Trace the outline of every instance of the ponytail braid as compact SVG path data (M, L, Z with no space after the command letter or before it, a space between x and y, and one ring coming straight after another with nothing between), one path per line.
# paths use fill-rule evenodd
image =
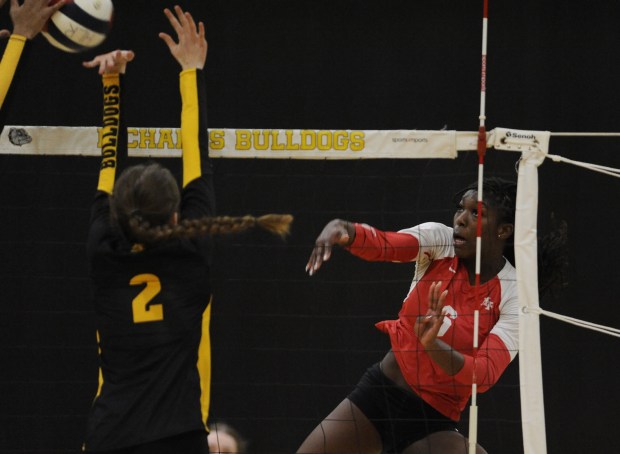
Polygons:
M132 235L137 241L149 244L160 242L175 238L192 238L200 236L213 236L237 233L258 227L275 234L283 238L289 234L293 216L288 214L269 214L259 217L248 215L241 217L222 216L214 217L205 217L197 219L184 219L177 225L168 224L153 226L136 216L129 221L129 225Z
M120 228L129 241L133 243L152 244L175 238L193 238L199 236L211 236L241 232L258 227L285 238L288 233L293 219L291 215L272 214L256 217L249 215L241 217L222 216L218 217L206 217L198 219L184 219L178 225L171 222L174 213L178 213L180 204L180 195L178 185L169 170L156 163L133 166L125 170L117 181L110 199L111 218Z

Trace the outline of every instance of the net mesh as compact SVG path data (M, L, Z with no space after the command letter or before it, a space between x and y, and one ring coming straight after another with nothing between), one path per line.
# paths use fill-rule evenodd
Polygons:
M395 317L412 280L413 264L369 264L338 251L319 273L310 279L303 271L315 237L328 220L338 217L394 230L430 220L451 224L453 194L476 179L476 153L460 153L456 160L382 160L330 161L215 159L216 187L220 214L238 215L289 212L296 216L292 236L284 243L261 231L217 239L214 253L213 354L212 421L228 421L249 439L252 452L274 454L294 451L305 437L352 388L366 368L382 357L389 347L387 338L373 327L377 321ZM97 385L95 331L84 248L89 204L96 184L97 158L21 156L0 156L4 192L0 192L0 207L9 221L0 223L2 258L0 278L3 305L0 358L5 366L0 383L3 404L0 416L6 430L0 452L72 452L81 442L86 414ZM539 169L539 232L546 233L563 220L569 228L569 287L555 286L541 300L542 309L611 327L620 325L615 304L615 256L613 249L619 180L572 165L547 161ZM612 376L604 373L614 361L617 345L600 333L576 328L543 316L541 326L547 441L549 452L568 451L587 442L565 428L581 426L583 420L601 428L617 417L612 403L618 400ZM493 390L478 396L479 416L478 441L490 452L523 453L519 396L519 365L514 360ZM552 141L553 150L567 158L579 160L587 148L599 163L617 163L618 146L613 138L593 139L560 137ZM516 153L488 151L486 161L486 174L515 179ZM615 446L612 433L595 432L601 446ZM163 160L175 172L180 171L177 160ZM587 403L575 415L575 398ZM464 411L461 430L467 434L467 415ZM35 427L38 437L26 436Z

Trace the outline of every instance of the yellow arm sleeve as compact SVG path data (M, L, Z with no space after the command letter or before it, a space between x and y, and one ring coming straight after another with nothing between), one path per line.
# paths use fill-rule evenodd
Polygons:
M183 187L185 187L192 181L201 176L200 147L199 134L200 136L200 111L196 69L183 70L180 74L180 87L182 102L181 125L181 139L183 151Z
M10 38L0 63L0 109L1 109L11 84L26 42L26 38L24 36L13 34Z
M118 162L118 151L120 127L120 78L119 74L105 74L102 76L103 88L103 123L100 136L102 160L101 165L98 186L98 190L111 194L114 186L117 166Z

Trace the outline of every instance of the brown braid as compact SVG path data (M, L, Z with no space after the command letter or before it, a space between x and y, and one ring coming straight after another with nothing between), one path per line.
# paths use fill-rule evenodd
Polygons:
M129 223L132 235L137 241L145 243L155 243L174 238L191 238L199 236L212 236L237 233L258 227L283 237L289 233L291 224L293 220L293 216L286 214L269 214L257 218L250 215L239 217L222 216L214 217L205 217L198 219L185 219L176 225L168 224L152 226L146 221L141 221L138 216L133 217Z
M234 217L224 216L182 220L178 225L171 222L180 205L180 195L177 183L169 170L156 163L132 166L124 171L116 183L110 200L111 218L121 229L127 238L134 243L151 244L174 238L191 238L199 236L210 236L240 232L257 227L261 228L283 237L288 234L293 217L289 215L269 214L257 218L253 216Z

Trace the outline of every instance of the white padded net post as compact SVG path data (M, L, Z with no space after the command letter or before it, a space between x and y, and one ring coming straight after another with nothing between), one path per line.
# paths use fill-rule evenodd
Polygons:
M519 302L519 353L520 391L524 453L546 454L546 436L543 392L539 313L537 230L538 200L538 168L544 161L547 156L550 132L542 131L525 131L501 128L496 128L493 133L492 141L495 149L521 152L521 158L518 164L518 175L514 243Z
M538 166L544 161L544 153L538 150L524 152L519 165L515 228L515 255L520 306L519 321L519 359L522 423L524 452L542 454L546 454L546 438L542 375L542 361L541 357L539 315L529 308L539 308L537 256Z

